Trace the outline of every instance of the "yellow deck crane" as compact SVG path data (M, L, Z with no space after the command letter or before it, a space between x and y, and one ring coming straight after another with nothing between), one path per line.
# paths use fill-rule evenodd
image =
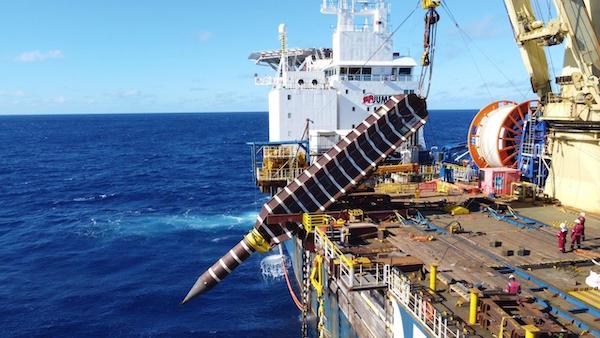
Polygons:
M522 58L530 79L532 91L539 97L540 105L534 104L538 117L548 123L543 159L549 173L544 188L545 194L560 201L564 205L600 214L600 125L600 9L600 0L553 0L557 16L546 21L537 18L531 0L504 0L505 5ZM471 125L469 136L469 150L478 166L500 166L492 161L495 156L481 160L481 152L475 157L472 150L496 150L503 166L508 163L516 166L515 151L506 152L515 145L504 147L499 145L497 150L482 146L477 140L481 140L478 129L475 137L471 137L471 130L481 127L478 117L502 110L503 104L512 103L522 119L533 101L527 101L518 106L513 101L499 101L482 109ZM553 79L550 78L546 48L560 45L564 47L564 62L560 74ZM431 11L443 4L439 1L423 0L422 7ZM427 37L425 42L426 52L422 60L428 61ZM503 138L499 133L498 145L512 138ZM556 83L559 92L553 92L552 81ZM422 62L423 68L429 68L428 62ZM512 121L518 124L514 117Z
M535 16L531 0L505 0L505 4L526 69L529 73L533 92L539 96L542 103L542 119L549 123L548 144L548 152L551 157L551 166L545 188L545 193L559 200L565 205L575 207L594 212L600 212L600 89L599 85L600 69L600 0L554 0L557 17L545 22ZM556 77L555 82L561 90L557 93L552 92L547 61L544 48L563 44L565 52L561 74Z

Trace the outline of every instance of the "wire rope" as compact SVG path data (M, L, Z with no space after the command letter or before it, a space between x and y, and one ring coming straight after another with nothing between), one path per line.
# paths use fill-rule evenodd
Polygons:
M446 12L449 16L455 25L466 44L470 42L487 60L507 81L522 97L524 99L528 98L523 92L502 70L491 58L488 54L483 51L478 45L474 43L473 39L461 27L452 12L450 8L448 7L447 2L443 2L442 7ZM492 93L487 86L487 84L482 77L483 82L487 89L490 94ZM479 68L477 64L475 68Z

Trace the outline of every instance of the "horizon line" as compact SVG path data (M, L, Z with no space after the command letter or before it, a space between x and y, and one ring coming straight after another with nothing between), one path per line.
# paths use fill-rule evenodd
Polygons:
M258 113L269 113L265 110L263 111L190 111L170 112L166 111L156 112L90 112L79 112L71 113L67 112L45 113L0 113L0 117L11 116L54 116L77 115L143 115L166 114L235 114ZM441 109L432 108L428 110L437 111L446 111L469 110L480 110L475 108L463 108Z

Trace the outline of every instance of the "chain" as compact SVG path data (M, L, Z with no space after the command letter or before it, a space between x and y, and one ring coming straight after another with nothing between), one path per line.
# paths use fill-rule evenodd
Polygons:
M302 317L302 338L308 337L308 313L310 306L310 302L309 298L310 292L310 267L311 263L310 259L310 255L308 251L303 251L303 260L302 275L303 281L302 300L303 304Z
M324 312L324 300L322 296L323 295L320 295L318 301L319 305L318 312L319 321L318 322L318 337L321 338L325 338L326 336L325 322L326 318Z

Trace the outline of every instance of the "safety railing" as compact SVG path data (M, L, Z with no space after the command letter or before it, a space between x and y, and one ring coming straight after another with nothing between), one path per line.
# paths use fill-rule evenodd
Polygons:
M448 326L448 319L441 313L425 298L418 293L411 290L411 285L407 278L402 275L399 271L395 270L388 272L389 279L388 284L388 290L397 301L420 322L423 327L427 329L432 336L438 338L458 338L462 337L460 328L453 329Z
M263 146L263 158L294 158L299 152L299 146L295 145L281 145L277 146Z
M255 85L260 86L272 86L277 88L296 89L305 90L323 89L327 89L331 88L331 84L327 81L320 80L315 82L311 81L315 79L302 79L302 81L296 80L291 80L284 78L280 77L268 76L256 76L254 79Z
M324 231L317 227L315 230L315 246L320 249L322 249L327 262L334 260L339 261L339 277L341 281L345 283L348 287L352 288L354 280L354 263L352 257L348 257L332 242Z
M353 10L356 12L371 10L379 8L380 4L378 1L371 0L363 1L355 3L354 0L351 4L347 4L344 2L340 3L340 0L323 0L321 7L321 10L325 13L336 13L339 8L345 8L344 5L349 6L355 5Z
M339 81L382 81L405 82L409 82L413 81L413 75L384 75L376 74L378 75L362 74L339 74Z
M416 183L396 183L388 182L386 183L380 183L375 186L374 190L379 193L392 194L418 194L419 190L419 185Z
M475 168L469 167L453 164L444 164L446 170L453 170L453 177L455 181L469 182L472 181L478 177L478 172Z
M258 181L286 181L291 180L295 178L301 174L305 169L303 168L292 168L294 169L285 168L273 169L257 168L257 177Z
M419 173L424 174L435 174L439 171L439 167L436 165L420 165L419 168Z
M255 85L260 86L274 86L282 83L283 82L282 78L270 76L255 76L254 81L255 81Z
M324 226L328 225L331 220L331 216L324 214L316 214L304 213L302 219L302 223L306 232L312 232L315 228Z
M378 263L373 263L369 260L365 258L358 258L344 254L333 242L321 228L315 226L314 230L315 238L315 247L323 251L323 255L326 259L327 264L332 261L339 264L339 278L350 290L355 289L361 289L387 287L390 266Z
M354 289L359 289L380 288L387 287L388 277L390 269L390 266L386 264L375 263L375 264L369 263L371 264L355 264L356 267L354 271L355 275L353 279L353 283L350 287Z

